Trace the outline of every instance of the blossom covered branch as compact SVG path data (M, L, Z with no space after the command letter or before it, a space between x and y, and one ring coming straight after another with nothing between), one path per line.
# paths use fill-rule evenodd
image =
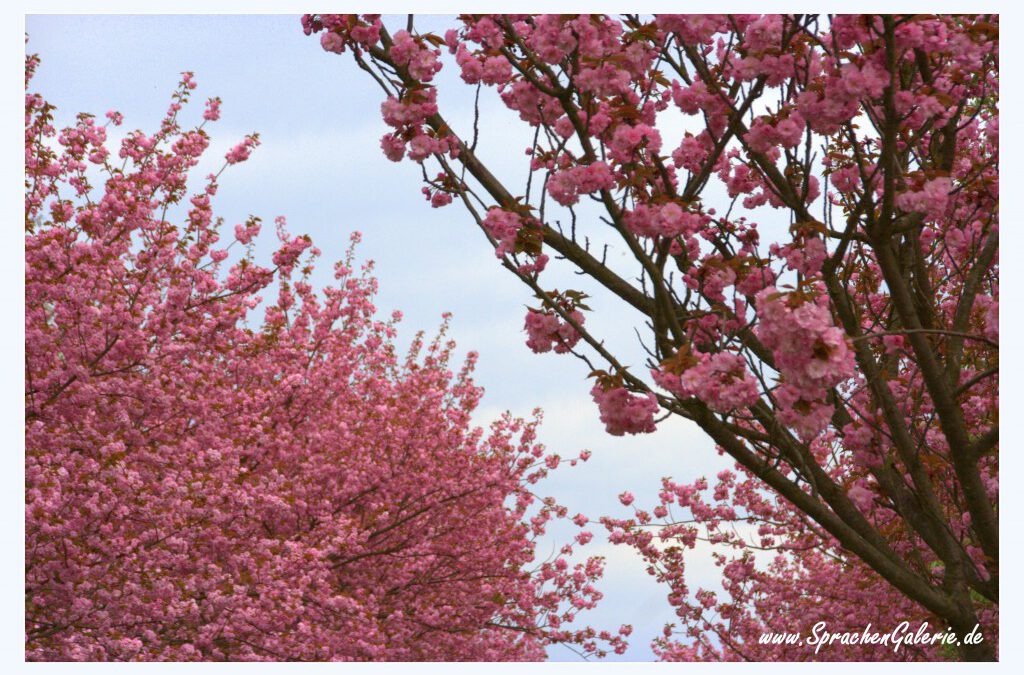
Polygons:
M389 159L420 162L431 179L423 190L434 208L460 201L494 245L497 257L544 301L526 314L527 345L536 352L572 353L602 363L592 394L610 434L654 432L659 412L679 416L700 424L770 505L764 512L777 522L766 545L786 555L756 583L726 602L701 591L694 601L682 581L683 557L663 551L695 546L688 530L666 521L659 532L666 550L635 534L650 524L639 517L611 526L617 538L661 565L688 642L658 641L664 658L762 658L754 630L778 625L766 604L795 579L805 601L854 618L864 601L852 585L889 587L888 617L910 612L966 635L980 622L991 639L955 651L963 659L993 659L999 588L998 493L998 18L993 16L755 15L462 15L444 35L417 31L412 16L390 31L379 15L306 15L302 25L329 53L348 53L385 90L383 150ZM502 182L486 161L486 123L478 140L453 129L437 103L437 75L454 66L466 85L492 89L530 131L528 183L523 187ZM627 371L587 324L580 291L545 289L545 272L555 264L573 270L643 317L637 328L649 357L645 373ZM721 524L753 516L754 498L744 494L734 511L700 517ZM708 621L703 610L749 611L749 625ZM748 569L751 540L730 539L739 552L725 570ZM858 660L870 654L852 647L839 656Z

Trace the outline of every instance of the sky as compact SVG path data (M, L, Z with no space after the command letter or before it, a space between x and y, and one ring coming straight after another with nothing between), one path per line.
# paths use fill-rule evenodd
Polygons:
M192 70L199 85L185 119L199 122L204 99L218 95L223 101L221 120L207 129L213 138L209 161L194 172L198 177L218 168L224 152L249 132L259 131L261 144L249 161L225 171L213 206L228 230L252 214L266 222L257 255L268 260L274 243L272 219L284 214L293 233L307 233L323 252L317 283L329 283L332 263L344 256L352 230L363 233L356 259L373 259L381 288L376 303L382 315L403 311L399 344L407 344L418 330L435 333L444 312L452 312L450 333L463 353L472 349L480 353L475 379L486 391L475 421L483 426L506 410L525 417L538 405L545 413L538 439L567 459L588 448L594 454L587 464L560 467L536 491L554 496L573 513L627 517L633 512L620 504L617 495L629 489L641 506L655 506L663 475L685 483L729 467L696 425L676 418L662 422L654 435L615 437L606 434L589 394L588 366L570 355L534 354L526 347L521 323L532 293L498 264L487 241L458 204L433 210L421 195L419 168L411 162L392 163L381 154L378 140L387 130L378 113L383 93L348 57L325 53L316 39L303 36L297 15L233 16L27 16L28 53L38 53L43 61L31 87L57 106L58 123L68 123L79 110L100 115L113 108L125 114L124 129L155 130L182 71ZM625 622L635 627L628 653L608 660L652 660L649 643L674 616L665 594L633 551L607 542L604 527L594 523L595 540L578 553L607 557L602 603L580 621L612 631ZM493 91L487 89L481 99L481 156L512 185L524 185L528 165L523 150L529 143L529 128L505 110ZM547 280L554 285L573 283L594 295L588 323L625 362L642 371L643 355L632 327L643 329L638 315L572 276L556 273ZM439 77L440 102L455 130L466 137L472 118L473 89L460 83L450 67ZM698 547L687 561L689 587L720 588L709 550ZM537 548L541 558L569 541L574 530L554 527ZM557 645L549 651L553 660L578 660L578 656ZM421 31L445 25L445 17L426 17L417 24Z

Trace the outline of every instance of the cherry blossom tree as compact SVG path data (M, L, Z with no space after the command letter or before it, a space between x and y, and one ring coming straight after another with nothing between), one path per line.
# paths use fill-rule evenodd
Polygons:
M736 464L706 497L707 481L681 486L667 479L653 513L636 507L632 519L605 518L612 541L637 547L669 590L682 625L656 641L663 658L894 658L892 648L838 644L825 652L759 644L758 634L771 630L804 631L816 618L829 617L835 629L889 628L902 619L954 632L961 644L905 648L896 658L995 659L999 582L998 505L998 18L993 16L737 15L462 15L445 34L418 31L412 15L387 28L379 15L305 15L301 24L329 53L346 53L384 90L382 152L395 162L405 158L423 165L424 193L433 208L458 200L494 246L495 254L539 299L526 315L527 345L533 350L575 354L596 379L591 392L609 434L654 433L660 417L677 416L697 423ZM472 128L456 129L449 121L467 111L442 111L435 85L445 59L482 98L491 87L530 132L525 184L509 181L487 156L488 120L477 113ZM589 303L634 323L647 357L642 370L588 325ZM684 552L704 540L716 546L726 597L684 583ZM602 296L551 287L549 268L574 271ZM965 640L980 624L983 642Z
M475 353L454 374L450 368L454 346L442 330L432 342L419 335L403 359L393 345L399 316L376 320L370 263L357 270L352 253L334 267L335 284L317 293L310 282L317 250L276 223L280 242L269 267L258 264L253 246L262 224L254 217L224 238L211 206L222 173L211 175L192 193L188 177L211 142L204 127L219 116L220 100L211 98L196 128L181 121L196 81L186 72L157 133L120 132L121 115L111 111L104 122L86 114L58 132L51 107L39 94L26 95L26 580L26 657L32 660L524 660L544 658L546 645L561 641L585 654L624 649L628 625L615 634L570 625L578 613L596 603L602 558L573 562L571 545L546 560L536 560L535 537L566 509L533 493L534 484L560 462L535 441L537 422L505 416L484 431L469 422L483 392L471 380ZM252 134L228 152L223 166L245 161L259 140ZM28 57L26 85L39 60ZM262 302L263 321L249 324Z

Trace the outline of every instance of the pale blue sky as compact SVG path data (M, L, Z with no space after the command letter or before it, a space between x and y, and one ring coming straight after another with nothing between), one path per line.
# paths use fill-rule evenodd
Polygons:
M498 265L487 242L458 205L432 210L420 194L419 168L410 163L394 164L382 156L377 142L386 129L379 116L380 90L350 59L322 52L316 40L303 36L298 16L28 16L29 51L41 55L43 63L32 86L58 107L58 122L66 122L79 110L101 115L111 107L124 113L126 129L154 130L182 70L193 70L199 84L191 114L198 120L205 97L223 98L222 120L208 129L215 140L210 154L218 158L247 132L259 131L262 143L249 161L224 173L214 207L229 228L254 213L266 221L262 254L268 256L273 242L272 219L285 214L293 233L309 233L323 252L320 282L329 281L331 263L344 254L350 230L364 233L357 257L376 260L380 311L403 310L402 344L418 330L434 331L444 311L454 312L451 332L462 352L474 349L481 353L476 379L487 390L478 419L483 424L506 409L525 416L537 405L546 411L540 439L566 458L588 447L594 456L586 465L561 468L537 490L558 497L574 514L626 516L631 512L618 504L617 493L631 489L640 505L653 506L662 475L684 480L713 475L726 465L697 427L675 420L663 423L655 435L617 438L605 434L590 396L586 365L570 356L534 355L525 347L521 321L532 294ZM592 626L614 630L622 622L635 628L625 660L650 660L649 642L673 616L664 594L632 552L608 544L603 526L594 525L595 541L580 552L607 555L603 603L585 618ZM489 91L483 101L482 152L515 186L525 179L528 132ZM642 358L631 326L640 322L619 303L596 292L589 324L641 372ZM447 69L442 78L441 107L461 111L448 117L458 131L469 121L472 92ZM715 570L706 551L697 549L687 567L691 587L717 587ZM567 540L572 530L558 529L542 545L541 556ZM553 659L576 659L566 649L552 648ZM553 280L581 285L568 275ZM429 17L430 24L444 24L443 17Z

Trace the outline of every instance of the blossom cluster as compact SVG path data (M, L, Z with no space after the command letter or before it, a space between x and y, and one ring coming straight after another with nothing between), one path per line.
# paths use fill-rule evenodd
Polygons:
M752 405L759 399L760 392L758 384L748 369L743 356L725 351L712 354L700 353L697 357L697 363L688 368L681 374L676 374L666 369L654 369L651 373L653 378L658 385L681 397L697 397L717 412L726 413Z
M528 336L526 343L529 348L536 353L542 353L552 351L559 354L568 352L580 341L580 334L572 325L565 321L553 310L536 310L531 308L527 311L524 328ZM585 316L578 310L572 309L569 314L577 324L584 324Z
M656 430L654 417L659 408L656 398L653 394L635 395L623 387L606 387L601 383L597 383L591 390L591 395L598 407L601 421L610 435L620 436L630 434L651 433Z

